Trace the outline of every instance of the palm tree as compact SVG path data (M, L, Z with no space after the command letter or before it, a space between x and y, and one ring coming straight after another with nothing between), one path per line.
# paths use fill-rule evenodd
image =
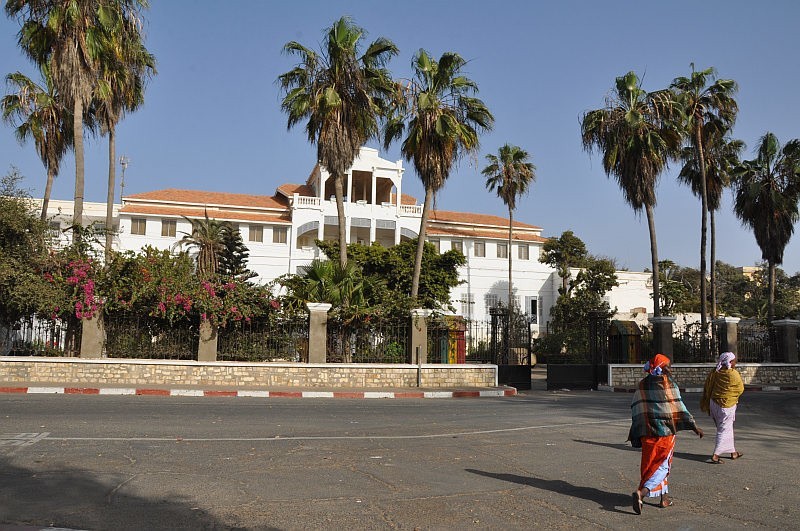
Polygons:
M703 148L706 171L706 188L710 235L710 286L711 316L715 319L717 315L716 270L716 241L715 212L719 209L723 192L731 183L733 171L739 164L739 156L745 145L743 141L728 138L726 130L722 127L714 127L704 128ZM702 175L697 164L696 150L692 147L688 146L682 149L681 156L684 164L678 177L679 181L690 186L694 195L701 196Z
M97 88L102 58L115 35L122 35L131 25L126 22L138 16L139 10L147 6L147 0L83 0L79 2L72 0L8 0L4 9L8 16L23 21L18 41L22 50L37 64L49 64L54 84L65 103L71 107L73 120L73 144L75 156L75 184L73 226L73 238L79 240L83 216L84 184L84 172L83 128L86 109Z
M47 172L47 177L40 218L45 221L54 179L58 174L61 162L72 142L72 118L69 110L64 106L53 83L47 65L41 67L42 85L36 83L22 73L18 72L6 76L6 81L13 91L2 98L3 119L14 126L17 139L22 143L29 139L33 139L38 154Z
M349 17L341 17L327 31L324 48L318 53L294 41L287 43L283 52L300 57L300 64L277 78L285 94L280 107L288 116L288 129L306 119L306 131L309 142L317 147L317 160L333 176L338 218L340 262L343 267L347 262L347 233L343 199L344 177L352 165L362 145L379 133L379 122L387 107L386 103L395 89L391 77L385 66L389 59L398 53L397 47L388 39L380 38L372 42L360 57L360 44L365 31L353 23Z
M701 329L704 334L707 330L706 251L708 200L707 164L704 147L704 131L708 126L721 127L728 131L733 125L739 108L733 97L737 90L735 81L728 79L716 79L716 71L712 68L696 71L691 63L692 72L689 77L679 77L674 79L670 87L681 110L682 131L688 143L694 150L696 160L695 165L700 174L701 222L700 291L701 317ZM707 348L704 341L702 347Z
M529 156L528 152L517 146L506 144L499 149L497 155L490 154L485 157L490 164L481 172L487 178L486 185L490 191L496 190L497 195L501 198L508 209L509 215L508 238L508 308L512 309L513 294L512 281L512 255L513 213L516 208L517 198L527 193L530 185L535 178L535 166L528 160Z
M108 262L113 240L113 207L115 195L116 141L116 125L125 113L133 112L144 103L144 89L146 80L155 73L155 59L142 44L138 28L133 27L123 35L117 35L108 50L112 54L101 64L101 78L90 111L99 123L102 134L108 134L109 142L109 161L107 195L105 246L105 255Z
M184 216L185 220L191 223L192 229L191 233L182 233L183 237L174 246L193 248L197 251L196 260L196 268L198 277L204 280L209 280L214 278L220 270L220 255L226 250L226 231L231 230L229 222L209 218L206 212L203 219L191 219Z
M616 79L616 94L607 98L605 107L587 112L583 117L581 127L583 146L588 152L597 149L603 156L603 166L607 175L615 177L628 204L638 213L645 211L649 228L653 282L654 316L660 316L659 269L654 214L656 199L655 189L659 177L666 167L669 159L675 157L680 145L680 136L661 112L669 96L662 91L653 93L644 91L636 74L632 71Z
M419 50L413 60L414 79L409 81L386 127L383 144L387 147L396 139L400 138L407 129L401 148L404 158L414 164L415 169L425 188L425 195L412 280L411 299L417 299L425 238L426 226L434 196L443 186L457 160L464 154L477 151L479 147L479 132L491 130L494 119L482 100L472 96L478 92L477 84L462 74L466 61L456 53L445 52L437 62L424 50Z
M775 281L775 266L782 263L784 250L794 231L794 224L799 220L798 203L800 199L800 140L794 138L782 147L774 133L767 132L760 140L756 150L756 158L743 162L736 172L734 211L741 221L752 229L762 254L762 258L767 261L769 278L768 318L771 323L774 317Z

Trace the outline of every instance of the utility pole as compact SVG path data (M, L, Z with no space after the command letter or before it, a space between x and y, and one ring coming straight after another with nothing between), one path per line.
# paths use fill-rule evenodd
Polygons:
M125 179L125 171L130 163L130 159L124 155L119 157L119 162L122 168L120 184L120 204L124 195Z

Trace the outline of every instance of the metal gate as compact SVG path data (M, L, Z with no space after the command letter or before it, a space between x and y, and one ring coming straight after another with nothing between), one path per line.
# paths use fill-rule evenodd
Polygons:
M490 345L494 360L498 367L498 384L503 385L508 385L518 389L527 390L531 389L531 364L532 354L530 325L524 315L513 313L506 308L490 308L491 324L491 338Z

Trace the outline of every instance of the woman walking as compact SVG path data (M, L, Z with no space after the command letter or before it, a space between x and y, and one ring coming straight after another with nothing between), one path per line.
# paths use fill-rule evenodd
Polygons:
M744 455L735 449L734 438L734 425L737 406L739 398L745 389L739 372L735 369L736 363L736 356L731 352L724 352L719 355L717 366L707 377L700 403L701 410L711 415L716 427L716 439L714 452L709 462L721 465L720 456L725 453L730 453L732 459L736 459Z
M682 430L691 430L702 438L704 433L696 424L694 419L683 403L677 386L670 376L670 360L662 354L658 354L645 364L644 369L648 374L639 383L632 402L632 422L628 439L634 448L642 448L640 471L641 478L638 488L632 495L632 504L635 514L641 514L644 497L660 497L660 507L668 507L674 504L668 495L668 479L671 469L676 433Z

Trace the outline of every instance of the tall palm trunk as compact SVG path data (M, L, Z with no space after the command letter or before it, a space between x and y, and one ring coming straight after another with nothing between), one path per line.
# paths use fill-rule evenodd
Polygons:
M423 208L419 234L412 279L411 298L416 299L418 295L421 270L425 239L426 229L429 214L433 199L433 190L430 188L426 188L425 198Z
M112 125L109 129L109 165L108 178L107 201L105 228L105 255L106 265L110 261L110 257L112 248L113 236L113 209L115 194L115 129Z
M701 132L702 132L702 121L699 121L695 131L695 140L698 159L700 168L701 182L701 238L700 261L700 290L701 334L703 340L701 344L701 352L705 360L708 346L705 339L707 332L707 295L706 272L707 223L707 189L706 172Z
M713 210L709 210L710 227L710 285L711 315L713 321L717 316L717 312L716 273L716 248L715 225L715 211Z
M660 302L659 275L658 255L653 206L647 204L645 208L649 231L651 254L651 264L653 275L653 288L654 310L654 317L661 317Z
M513 210L509 208L509 220L508 243L507 249L508 255L508 306L509 310L512 310L512 300L513 295L512 276L512 254L511 250L512 244L513 218Z
M344 195L343 176L337 173L334 177L334 187L337 209L340 257L340 263L343 269L347 263L347 234L345 212L343 199Z
M74 205L73 222L73 242L78 242L80 238L83 219L83 209L85 182L84 181L84 170L83 123L83 103L80 98L76 98L73 108L73 133L74 137L75 175Z
M770 259L768 262L768 273L769 277L768 282L768 323L772 324L774 317L775 289L776 263Z
M41 217L41 221L46 221L50 198L55 175L54 169L48 164L47 171L47 177L46 186L43 199L42 206Z

